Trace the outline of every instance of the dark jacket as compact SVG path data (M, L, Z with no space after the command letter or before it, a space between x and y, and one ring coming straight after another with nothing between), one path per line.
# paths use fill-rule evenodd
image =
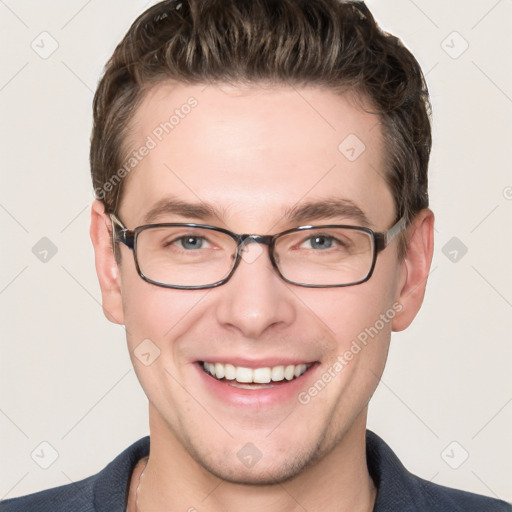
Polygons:
M512 512L512 506L502 501L441 486L416 477L407 471L389 447L374 433L367 431L367 456L369 471L378 489L374 512ZM125 511L132 470L139 459L149 454L150 437L145 437L128 448L97 474L78 482L35 493L27 496L6 500L0 503L0 512L121 512Z

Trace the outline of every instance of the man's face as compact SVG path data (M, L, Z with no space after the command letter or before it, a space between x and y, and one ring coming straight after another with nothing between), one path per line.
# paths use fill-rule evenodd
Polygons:
M155 442L177 443L202 467L227 480L256 483L283 481L324 457L332 456L334 448L363 435L368 403L384 367L392 325L391 316L403 283L404 267L398 260L396 240L378 256L373 277L364 284L342 288L308 288L291 285L280 279L270 262L266 245L249 244L244 251L245 256L228 284L208 290L180 290L157 287L139 278L129 249L121 245L120 297L130 352L138 377L150 401L150 421ZM379 118L362 111L357 102L318 88L249 88L160 85L151 91L137 110L127 142L132 151L146 144L150 135L156 144L129 175L119 211L119 217L129 229L148 223L148 213L168 201L209 207L215 214L206 216L164 207L151 217L151 222L194 222L222 227L237 233L271 235L304 224L362 224L350 211L325 212L291 222L289 213L310 202L322 206L331 201L346 201L362 210L374 231L385 231L397 220L392 196L383 178L385 157ZM307 364L309 369L299 378L271 385L238 386L236 382L217 379L204 371L202 362L228 364L238 367L258 368ZM182 116L169 133L154 130L192 97L198 102ZM145 366L133 353L148 338L161 352L151 365ZM367 328L367 340L353 345ZM352 348L353 358L342 357Z

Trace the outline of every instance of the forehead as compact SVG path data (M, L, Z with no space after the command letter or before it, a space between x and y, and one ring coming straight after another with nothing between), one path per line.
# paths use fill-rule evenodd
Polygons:
M379 117L364 111L361 105L353 96L336 94L325 89L308 87L287 87L163 84L152 89L146 96L134 115L126 142L129 152L138 160L128 176L120 211L137 222L156 204L167 198L211 206L218 214L219 220L234 229L236 224L245 220L264 228L265 222L273 225L284 212L301 204L344 199L356 204L376 226L393 221L393 200L385 180L385 158Z

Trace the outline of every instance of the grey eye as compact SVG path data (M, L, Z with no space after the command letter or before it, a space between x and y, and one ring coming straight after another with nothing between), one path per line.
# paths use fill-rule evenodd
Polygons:
M328 249L332 247L333 245L333 238L328 236L314 236L309 239L309 241L311 248L316 249Z
M175 241L178 243L185 249L191 250L203 248L205 241L202 237L190 236L182 237Z

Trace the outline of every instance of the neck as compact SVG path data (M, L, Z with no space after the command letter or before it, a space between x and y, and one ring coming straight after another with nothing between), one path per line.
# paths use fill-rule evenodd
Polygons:
M158 421L151 422L151 453L148 462L142 460L133 472L128 511L145 512L153 510L207 510L211 512L234 510L280 512L310 511L337 512L372 512L377 490L367 470L365 443L365 414L347 432L328 455L308 467L292 479L271 485L250 485L227 482L213 475L192 458L164 424ZM138 487L138 511L135 505L135 492ZM143 480L139 478L143 471Z

